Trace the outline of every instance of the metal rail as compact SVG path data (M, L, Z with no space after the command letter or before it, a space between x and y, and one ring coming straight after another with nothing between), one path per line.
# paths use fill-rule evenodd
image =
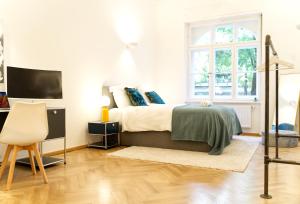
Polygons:
M274 56L279 56L275 49L271 39L270 35L267 35L265 41L265 98L265 137L264 160L264 193L259 196L265 199L270 199L273 197L269 193L269 163L273 162L274 163L290 164L295 165L300 165L300 161L285 160L279 158L279 145L278 140L280 137L285 138L300 138L300 135L283 135L279 134L279 105L279 66L280 65L276 64L276 76L275 80L276 86L275 85L276 91L275 97L276 99L275 108L276 112L275 117L276 117L275 121L276 125L275 132L275 158L271 159L269 155L269 95L270 83L269 85L270 77L270 48Z

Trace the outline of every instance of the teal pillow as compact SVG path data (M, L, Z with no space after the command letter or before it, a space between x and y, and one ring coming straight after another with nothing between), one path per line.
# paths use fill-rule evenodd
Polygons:
M147 104L145 100L138 90L135 88L130 88L126 87L124 88L133 106L147 106Z
M145 94L149 99L151 103L160 104L165 104L165 103L162 99L155 91L150 91L152 92L145 92Z

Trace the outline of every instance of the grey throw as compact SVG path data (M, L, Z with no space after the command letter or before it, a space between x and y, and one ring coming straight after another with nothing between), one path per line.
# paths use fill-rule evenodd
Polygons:
M172 140L177 140L194 141L205 142L211 146L211 150L208 154L214 155L218 155L222 153L224 148L229 145L233 135L242 133L241 125L235 111L231 108L220 106L210 106L206 107L198 105L183 105L183 106L174 107L172 115L172 129L171 134Z

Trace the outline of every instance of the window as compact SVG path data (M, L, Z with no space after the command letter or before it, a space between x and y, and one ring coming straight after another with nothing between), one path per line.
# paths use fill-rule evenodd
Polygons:
M217 21L208 21L201 23L193 23L187 25L187 38L188 74L189 100L204 98L214 100L224 100L228 99L233 100L252 100L258 97L258 79L257 66L260 60L261 46L261 15L252 15L250 16L243 16L232 18L224 19Z

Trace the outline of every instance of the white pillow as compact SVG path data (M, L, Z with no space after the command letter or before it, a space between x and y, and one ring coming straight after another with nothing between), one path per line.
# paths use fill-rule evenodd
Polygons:
M120 89L114 89L112 93L112 94L114 98L114 100L118 108L122 108L126 107L131 106L131 103L129 98L124 89L124 88Z

